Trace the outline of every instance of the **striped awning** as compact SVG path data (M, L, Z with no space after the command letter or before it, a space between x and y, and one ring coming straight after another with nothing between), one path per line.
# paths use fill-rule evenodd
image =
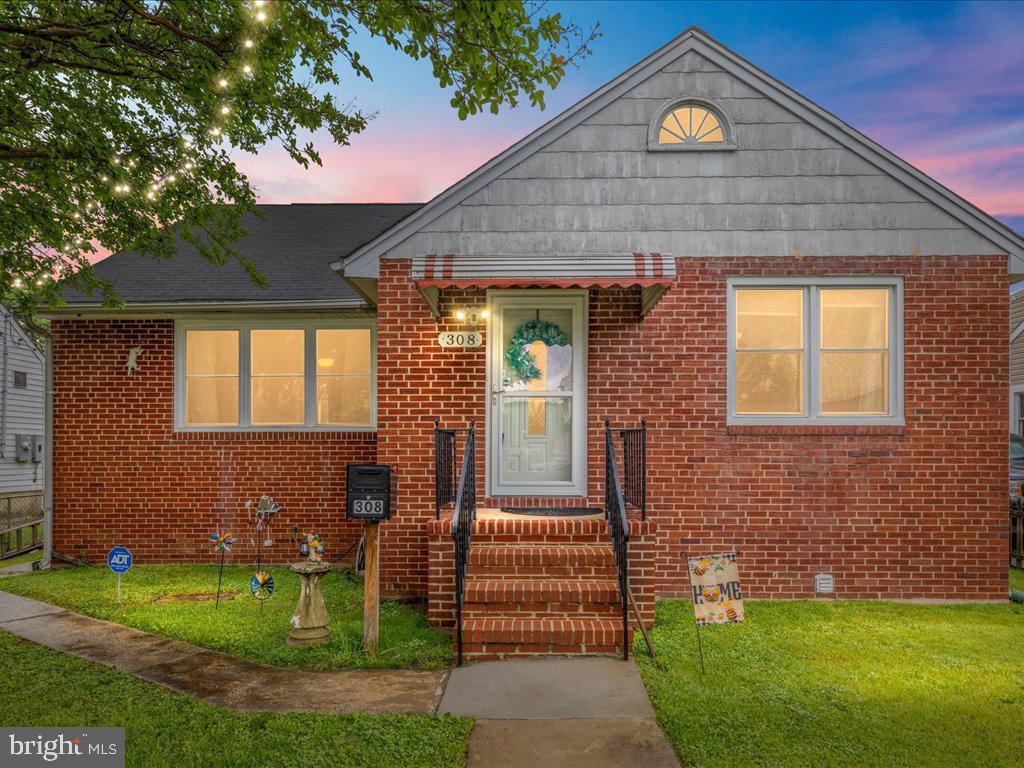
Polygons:
M591 287L671 285L675 275L675 259L660 253L637 253L624 254L584 254L531 256L509 255L468 256L451 254L440 255L430 254L413 258L412 275L418 287L452 288L531 287Z
M550 288L641 287L640 315L645 315L667 291L676 276L675 259L665 254L635 252L623 254L550 254L535 256L511 255L483 255L429 254L412 258L412 276L417 288L437 316L438 291L450 288Z

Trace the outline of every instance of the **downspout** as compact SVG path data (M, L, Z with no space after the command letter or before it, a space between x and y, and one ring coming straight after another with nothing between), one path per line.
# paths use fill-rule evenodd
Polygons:
M44 337L44 473L43 492L44 538L43 558L39 563L39 568L50 568L52 553L53 489L53 387L52 338L47 332Z

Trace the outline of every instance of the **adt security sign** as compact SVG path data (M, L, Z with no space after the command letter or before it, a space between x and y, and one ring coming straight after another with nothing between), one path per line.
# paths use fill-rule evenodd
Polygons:
M129 550L124 547L119 546L112 549L108 554L108 566L114 573L121 574L127 572L132 566L132 556Z

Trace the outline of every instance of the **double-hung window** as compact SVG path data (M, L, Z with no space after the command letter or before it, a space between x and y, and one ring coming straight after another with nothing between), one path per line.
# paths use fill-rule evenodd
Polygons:
M180 321L176 329L176 427L183 430L226 429L280 430L295 429L372 429L375 425L375 329L370 321L283 321L260 322Z
M902 285L899 278L831 278L731 278L728 285L728 421L735 424L840 423L902 424Z

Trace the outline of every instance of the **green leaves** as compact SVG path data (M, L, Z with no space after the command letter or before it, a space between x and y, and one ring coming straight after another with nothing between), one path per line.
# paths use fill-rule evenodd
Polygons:
M429 60L439 87L453 90L450 104L461 118L518 104L523 97L543 109L545 91L557 86L569 65L587 54L597 31L584 32L532 2L475 0L312 0L289 2L194 2L187 0L8 0L0 5L0 217L0 299L23 313L60 302L62 287L81 291L112 307L119 303L112 286L100 283L89 263L105 252L131 250L159 259L173 256L175 237L194 244L214 263L239 260L259 285L263 276L231 245L242 234L238 218L255 207L255 192L227 154L231 147L254 153L270 142L278 144L301 166L321 162L315 146L298 141L299 132L325 130L337 144L346 144L373 116L337 102L323 87L340 83L338 68L346 65L356 76L373 77L350 42L358 27L412 58Z

